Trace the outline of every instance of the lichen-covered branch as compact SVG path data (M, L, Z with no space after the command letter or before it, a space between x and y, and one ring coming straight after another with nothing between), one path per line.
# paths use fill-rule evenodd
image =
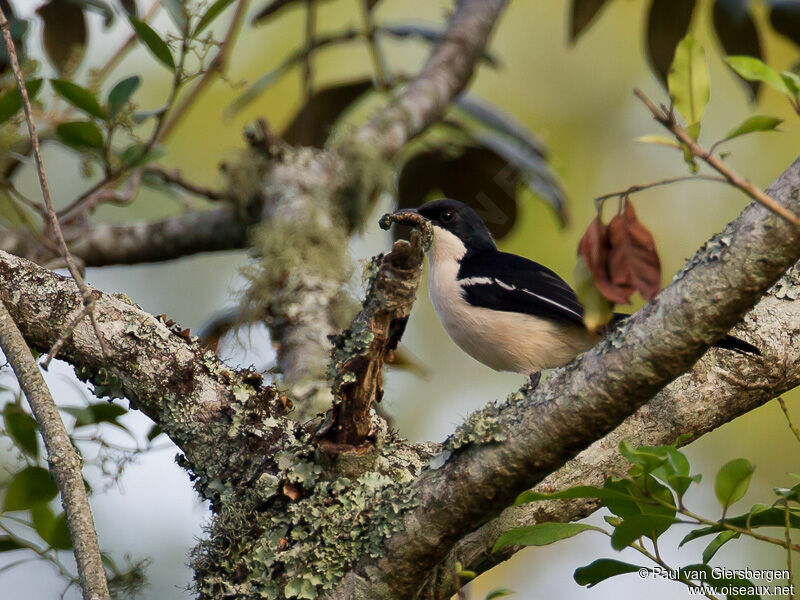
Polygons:
M186 460L197 476L200 492L210 497L209 485L245 479L260 471L269 456L268 447L270 440L251 436L244 424L281 416L288 408L286 398L270 387L262 387L259 373L231 369L220 362L214 353L202 348L196 339L167 319L153 317L122 296L111 296L92 289L98 328L107 341L108 354L104 357L90 324L85 320L77 324L63 346L59 356L75 365L77 376L91 383L98 397L127 397L132 405L156 421L185 454ZM82 308L81 296L74 282L26 260L0 251L0 300L4 303L29 345L44 350L49 348Z
M0 299L0 348L11 365L34 415L47 450L49 467L61 494L77 567L84 600L110 600L109 590L99 548L97 536L82 474L82 461L61 419L60 414L37 364L29 348L2 301Z
M349 327L333 339L334 352L330 370L333 377L334 404L329 411L325 426L317 434L319 444L330 453L356 448L369 441L373 435L373 423L370 413L373 404L383 398L382 371L385 362L397 347L406 325L421 277L423 258L423 246L419 235L415 231L411 243L401 239L395 243L391 252L374 258L369 267L370 285L362 308Z
M71 253L87 267L95 267L119 264L134 264L166 261L198 253L239 249L245 247L248 226L254 222L235 207L226 205L212 210L192 211L157 221L132 223L120 225L95 225L67 244ZM0 231L0 250L31 259L42 265L55 257L52 250L41 245L32 233L22 230Z
M561 369L534 391L523 389L501 406L490 406L476 414L457 430L445 446L454 453L440 468L426 471L415 481L419 506L403 515L401 531L387 540L384 556L376 562L366 561L342 580L335 598L409 597L419 585L418 565L440 563L451 546L503 506L508 506L517 494L537 484L598 439L603 438L674 379L689 369L713 342L735 325L800 256L800 230L760 205L753 204L702 248L670 286L587 353ZM768 190L769 195L792 211L800 210L800 158Z
M800 385L800 262L782 278L745 318L737 332L762 350L761 358L748 358L722 350L712 349L687 373L675 380L607 436L597 441L535 486L536 491L551 492L577 485L601 485L606 477L624 472L626 463L617 450L622 439L634 446L672 444L680 436L688 436L686 443ZM548 521L566 522L584 517L598 508L598 502L583 499L567 501L544 501L506 509L502 514L460 539L430 578L421 597L446 600L456 592L459 583L454 575L456 562L463 568L480 573L509 558L518 548L512 548L493 554L491 550L500 534L513 528Z

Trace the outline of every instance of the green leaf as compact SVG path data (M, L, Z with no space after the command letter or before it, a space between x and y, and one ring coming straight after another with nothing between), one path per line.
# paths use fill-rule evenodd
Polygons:
M588 565L576 569L573 575L574 580L580 585L589 587L589 588L609 578L619 575L638 571L644 567L612 559L598 559Z
M130 169L158 160L166 155L166 150L161 146L155 145L145 152L146 143L137 142L125 149L119 156L121 162L124 167Z
M160 2L170 16L172 20L181 32L186 32L188 22L185 7L185 0L160 0Z
M700 122L709 98L709 82L704 49L701 44L694 39L692 35L688 34L678 43L670 70L667 76L668 88L676 110L681 114L689 125Z
M118 82L109 93L108 98L110 117L112 119L118 115L120 111L130 99L133 93L138 89L141 80L139 76L134 75L126 78Z
M55 517L48 542L52 548L60 550L67 550L72 549L72 541L65 513L63 512Z
M760 131L774 131L783 121L783 119L769 116L757 115L748 118L739 125L728 132L723 141L726 141L750 133Z
M680 144L674 139L666 136L657 135L651 134L653 135L638 136L640 137L635 138L635 142L668 146L680 148Z
M50 538L55 520L55 516L48 504L44 503L31 508L30 511L33 527L41 539L48 543Z
M604 531L596 526L580 523L563 523L547 522L529 526L516 528L503 533L496 542L492 551L495 552L512 545L533 546L549 545L557 541L571 537L588 530Z
M50 79L51 85L56 92L70 103L81 110L91 115L101 119L105 119L106 115L93 93L87 89L70 81L63 79Z
M39 449L37 437L37 424L34 418L15 403L8 403L5 407L3 415L6 429L12 440L18 448L36 460L39 454Z
M791 71L783 71L780 75L782 79L786 85L792 93L795 99L800 99L800 75Z
M489 592L485 598L485 600L494 600L497 598L508 596L514 594L514 592L507 588L499 588Z
M793 94L782 77L773 69L758 59L750 56L729 56L724 59L727 64L741 77L750 81L761 81L769 85L781 93L793 98Z
M58 495L58 488L46 469L36 466L30 466L15 474L8 485L3 505L3 511L26 510L38 504L49 502Z
M3 94L0 98L0 123L3 123L16 114L22 107L22 100L18 88L15 86ZM25 85L30 101L33 102L41 87L42 79L34 79L26 82Z
M234 0L218 0L211 5L201 18L196 27L193 35L197 36L217 18Z
M28 547L7 536L0 536L0 553L5 552L16 550L27 549Z
M597 286L593 274L587 265L583 256L578 255L574 270L575 290L579 300L584 307L584 314L583 318L586 328L594 332L613 319L612 303L601 292Z
M79 148L89 148L102 149L104 144L103 135L99 128L94 123L87 121L75 121L59 124L56 129L56 133L60 139L69 145Z
M743 497L747 490L750 480L756 467L746 459L735 459L725 464L718 472L715 481L715 493L725 512L730 505Z
M140 40L144 43L156 59L175 72L175 63L169 47L149 25L134 17L130 17L131 24Z
M119 417L127 413L127 410L121 406L111 403L102 402L91 404L86 407L63 407L62 410L76 418L75 427L80 427L98 424L103 422L120 425L117 421Z
M608 499L603 503L612 513L625 519L639 515L655 515L673 518L676 512L673 494L668 488L659 482L651 475L647 474L638 477L635 482L624 480L607 480L604 487L622 494L628 494L624 499ZM648 490L646 494L641 490Z
M704 563L708 563L722 546L729 541L733 539L738 539L741 533L729 530L727 530L718 534L706 547L703 552L702 557Z
M147 438L148 442L151 442L163 432L161 427L157 424L153 424L153 425L150 429L147 434Z
M622 550L641 537L647 537L651 539L655 539L665 532L670 526L676 522L674 517L665 515L647 514L642 514L624 518L622 523L616 527L611 537L611 544L614 549L618 550Z
M689 125L687 125L685 129L687 133L692 139L696 141L699 137L701 126L701 122L696 122Z

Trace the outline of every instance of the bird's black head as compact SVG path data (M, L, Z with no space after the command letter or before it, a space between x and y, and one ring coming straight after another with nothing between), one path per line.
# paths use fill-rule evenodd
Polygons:
M416 211L430 221L432 225L443 229L451 233L460 239L468 250L476 251L496 247L494 241L488 228L475 211L467 205L459 201L451 199L441 199L426 203Z

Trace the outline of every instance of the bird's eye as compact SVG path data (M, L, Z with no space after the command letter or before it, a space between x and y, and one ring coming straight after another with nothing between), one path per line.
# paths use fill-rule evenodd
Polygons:
M453 211L447 211L441 212L440 218L443 223L449 223L453 221L455 217L455 215Z

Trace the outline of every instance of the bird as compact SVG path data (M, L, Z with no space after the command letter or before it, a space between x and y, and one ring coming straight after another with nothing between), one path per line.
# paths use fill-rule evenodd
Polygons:
M584 324L584 309L573 289L551 269L524 257L499 250L487 226L471 207L455 199L439 199L427 203L416 209L403 209L393 214L412 213L428 221L434 233L428 250L428 290L435 311L446 332L456 345L473 358L496 371L509 371L529 376L532 387L537 385L542 371L562 366L592 347L600 340L603 332L591 332ZM743 353L761 354L752 344L728 335L713 345ZM612 324L631 316L616 312Z

